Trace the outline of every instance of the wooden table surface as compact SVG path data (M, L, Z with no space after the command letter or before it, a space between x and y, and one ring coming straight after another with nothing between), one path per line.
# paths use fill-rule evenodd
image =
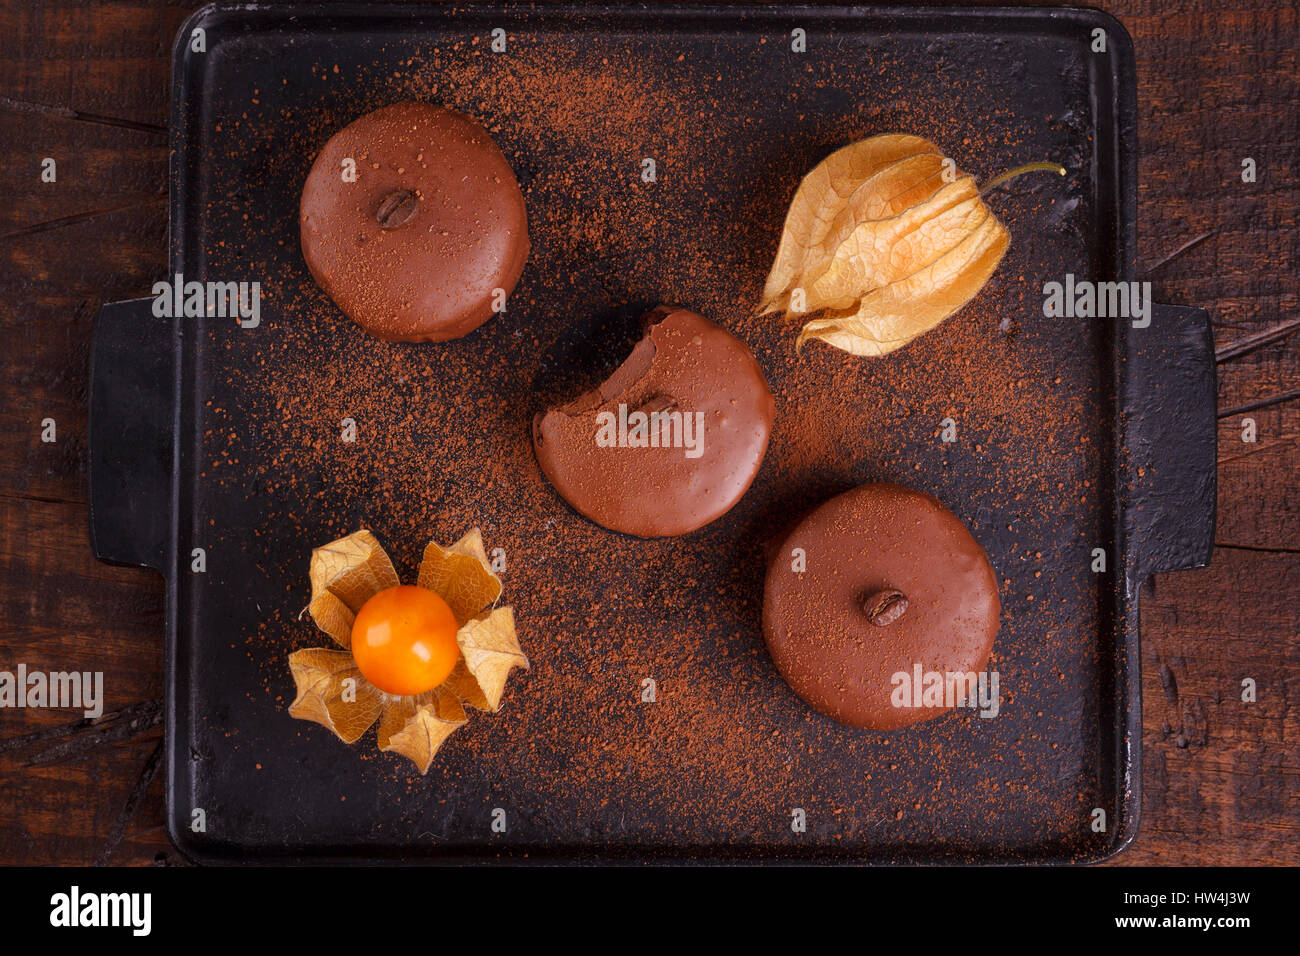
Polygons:
M0 863L181 863L164 830L161 764L163 585L153 572L110 567L94 560L87 539L86 458L88 366L92 321L101 302L142 296L166 273L169 53L173 35L196 3L137 0L89 4L67 0L4 0L0 14L0 258L0 331L0 669L105 671L107 701L99 721L73 720L68 710L0 710ZM1137 50L1140 124L1139 263L1158 301L1205 306L1212 315L1219 354L1219 505L1216 547L1210 568L1158 577L1142 594L1144 724L1143 819L1140 836L1117 864L1300 864L1300 437L1300 333L1300 298L1300 14L1293 3L1262 0L1132 0L1106 6L1129 28ZM57 158L57 183L40 182L41 159ZM1242 679L1256 681L1258 701L1241 702ZM1245 158L1256 161L1256 182L1241 181ZM56 420L56 442L41 441L45 419ZM1246 417L1256 424L1256 441L1242 441Z

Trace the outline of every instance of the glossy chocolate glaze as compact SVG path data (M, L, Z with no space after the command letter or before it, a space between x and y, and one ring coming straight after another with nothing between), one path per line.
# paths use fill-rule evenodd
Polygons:
M933 496L897 484L867 484L830 499L798 523L771 556L764 589L763 624L765 639L776 666L796 693L817 710L845 724L880 730L894 729L946 713L946 707L896 707L891 701L894 673L921 671L979 672L985 667L998 629L1000 609L996 577L986 555L962 522ZM897 601L884 601L890 590L903 593L907 610L888 623L874 624L867 611L874 604L891 607L881 620L895 615ZM805 570L798 571L796 549L802 549Z
M407 101L367 113L335 134L321 150L304 185L300 205L300 233L303 255L314 279L342 310L375 337L388 340L439 341L461 337L485 322L517 283L529 251L525 203L510 165L484 129L468 117L428 103ZM356 182L347 182L343 176L345 159L355 160Z
M647 315L648 332L618 369L597 388L565 406L536 415L532 434L540 467L557 490L576 510L606 528L642 537L672 536L695 530L727 512L747 491L764 457L774 418L774 402L761 369L746 344L705 318L685 309L661 306ZM600 447L597 442L601 412L617 415L621 404L630 412L703 413L703 443L701 456L688 458L683 447Z

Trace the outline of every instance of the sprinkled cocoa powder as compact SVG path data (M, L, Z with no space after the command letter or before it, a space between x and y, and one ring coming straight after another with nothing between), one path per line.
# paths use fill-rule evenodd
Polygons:
M1080 71L1044 90L1042 112L1010 111L1008 89L1039 80L967 69L948 51L929 51L934 74L918 83L915 40L791 63L782 34L600 40L511 33L508 60L487 51L488 36L428 41L391 35L336 50L319 37L318 68L281 83L251 68L243 100L211 104L222 139L212 141L202 228L207 275L263 281L262 326L252 331L210 321L198 339L199 509L192 522L215 558L233 554L241 570L196 596L198 614L220 619L224 604L256 605L256 616L209 655L249 681L232 683L223 713L196 715L204 734L229 735L239 759L262 764L268 802L248 826L270 834L295 791L338 794L343 809L293 824L326 845L488 846L491 852L722 846L800 853L815 845L883 855L905 846L920 854L1028 853L1040 845L1087 853L1086 811L1109 798L1105 768L1081 763L1076 740L1101 722L1090 689L1107 666L1096 636L1105 627L1107 588L1087 568L1090 548L1110 545L1107 383L1087 356L1109 346L1103 328L1041 319L1042 277L1094 269L1089 148L1078 132L1088 91ZM936 494L987 549L1002 588L1003 622L989 666L1001 671L1002 715L949 714L888 735L844 728L808 709L776 675L760 636L763 549L799 512L867 480L894 480ZM386 344L366 336L311 282L297 245L296 199L315 153L332 132L366 111L408 97L462 110L488 128L515 169L526 197L533 251L507 311L464 339L437 345ZM891 129L930 137L981 179L1050 150L1071 176L1016 184L987 198L1012 235L1011 251L980 297L942 326L886 359L861 361L814 342L795 354L793 325L753 313L791 195L803 173L839 144ZM329 643L299 612L307 602L310 548L364 526L376 532L408 582L428 539L449 543L474 524L508 557L505 584L533 670L512 676L500 714L474 714L420 778L405 760L375 751L372 734L349 750L322 728L288 718L290 651ZM646 541L609 533L572 512L542 478L529 442L531 415L597 384L628 354L644 309L664 300L698 310L751 345L771 384L778 412L767 458L751 490L727 516L686 537ZM492 806L508 808L510 837L493 839L483 821ZM779 94L754 103L747 77L780 76ZM791 808L807 811L808 833L791 833ZM657 182L641 182L642 159L654 158ZM942 419L954 419L958 441L941 442ZM355 421L356 442L342 442L343 419ZM655 681L656 702L642 702L646 679Z

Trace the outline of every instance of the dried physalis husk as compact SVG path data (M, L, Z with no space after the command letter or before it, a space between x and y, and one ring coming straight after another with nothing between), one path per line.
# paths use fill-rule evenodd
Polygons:
M910 275L874 289L861 297L857 307L841 313L833 312L806 323L799 334L798 344L810 339L819 339L856 355L880 356L899 348L938 325L977 294L992 274L1006 249L1010 236L991 214L987 216L948 253Z
M319 723L333 731L343 742L351 744L361 737L384 711L385 695L366 681L357 668L350 652L323 648L308 648L292 653L288 659L298 693L289 710L291 716Z
M372 533L366 530L359 531L312 551L309 571L313 595L308 609L316 625L344 648L349 648L351 631L356 615L365 601L380 591L398 585L399 580L391 560Z
M452 692L442 686L424 694L413 697L397 698L382 716L378 731L378 746L381 751L392 751L407 757L416 764L421 774L425 774L438 750L452 732L465 724L468 718L462 704Z
M456 682L454 689L466 687L460 697L478 709L496 712L499 708L509 672L517 667L528 668L529 663L517 641L513 611L508 607L501 607L471 619L458 631L457 638L465 671L473 681L473 688L454 672L448 680L449 686Z
M495 608L482 614L501 594L501 582L491 570L479 531L476 527L448 549L433 542L426 548L419 571L418 583L443 597L451 608L459 626L457 637L462 656L445 684L464 702L480 710L497 712L509 672L516 667L528 669L529 663L517 640L513 611L508 607Z
M858 189L883 170L902 160L927 152L942 157L937 147L920 137L903 135L875 136L835 151L810 171L801 182L789 207L776 257L767 280L760 309L764 312L788 310L790 290L801 286L802 276L809 272L816 272L827 256L826 239L841 212L849 208L850 198L856 196L861 203L869 194Z
M792 201L774 263L765 286L760 311L819 316L803 325L797 344L815 338L857 355L880 356L898 348L941 323L975 296L995 270L1009 244L1009 234L984 203L972 177L959 173L934 144L914 135L891 134L872 137L836 151L805 176ZM1034 164L1030 168L1064 169L1048 164Z
M447 549L432 541L425 549L418 574L417 584L438 594L448 603L459 625L463 626L471 617L496 601L502 590L501 582L491 570L479 529L475 528Z
M491 712L499 710L507 679L513 668L530 666L517 640L513 611L508 607L493 607L503 591L500 580L492 571L478 527L448 548L432 542L425 550L417 584L440 595L451 608L458 624L457 641L461 654L451 675L438 687L421 695L402 697L385 694L367 682L351 658L350 631L357 612L372 595L399 583L392 561L370 532L362 530L313 551L310 569L312 600L308 608L315 623L345 649L311 648L295 652L288 659L298 692L289 709L290 715L322 724L347 743L355 742L378 720L378 749L408 756L424 774L449 734L469 720L464 705Z

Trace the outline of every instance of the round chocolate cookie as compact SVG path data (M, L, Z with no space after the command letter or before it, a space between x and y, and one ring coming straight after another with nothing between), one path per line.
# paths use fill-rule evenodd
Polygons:
M959 701L967 679L985 668L999 624L1000 605L995 574L986 555L962 522L933 496L895 484L867 484L829 500L798 522L772 556L765 582L763 624L765 639L778 669L795 692L817 710L847 725L889 731L942 714ZM977 693L978 683L970 687L968 707Z
M661 306L647 315L648 332L618 369L595 390L562 407L535 416L532 439L540 467L560 494L579 512L606 528L646 538L683 534L703 526L731 509L748 489L764 457L774 418L774 402L761 369L746 344L705 318L685 309Z
M529 248L524 199L508 162L482 126L457 112L426 103L407 101L363 115L330 138L317 157L304 186L300 204L300 235L304 258L314 279L344 312L375 337L387 340L440 341L462 337L500 311L522 272Z

